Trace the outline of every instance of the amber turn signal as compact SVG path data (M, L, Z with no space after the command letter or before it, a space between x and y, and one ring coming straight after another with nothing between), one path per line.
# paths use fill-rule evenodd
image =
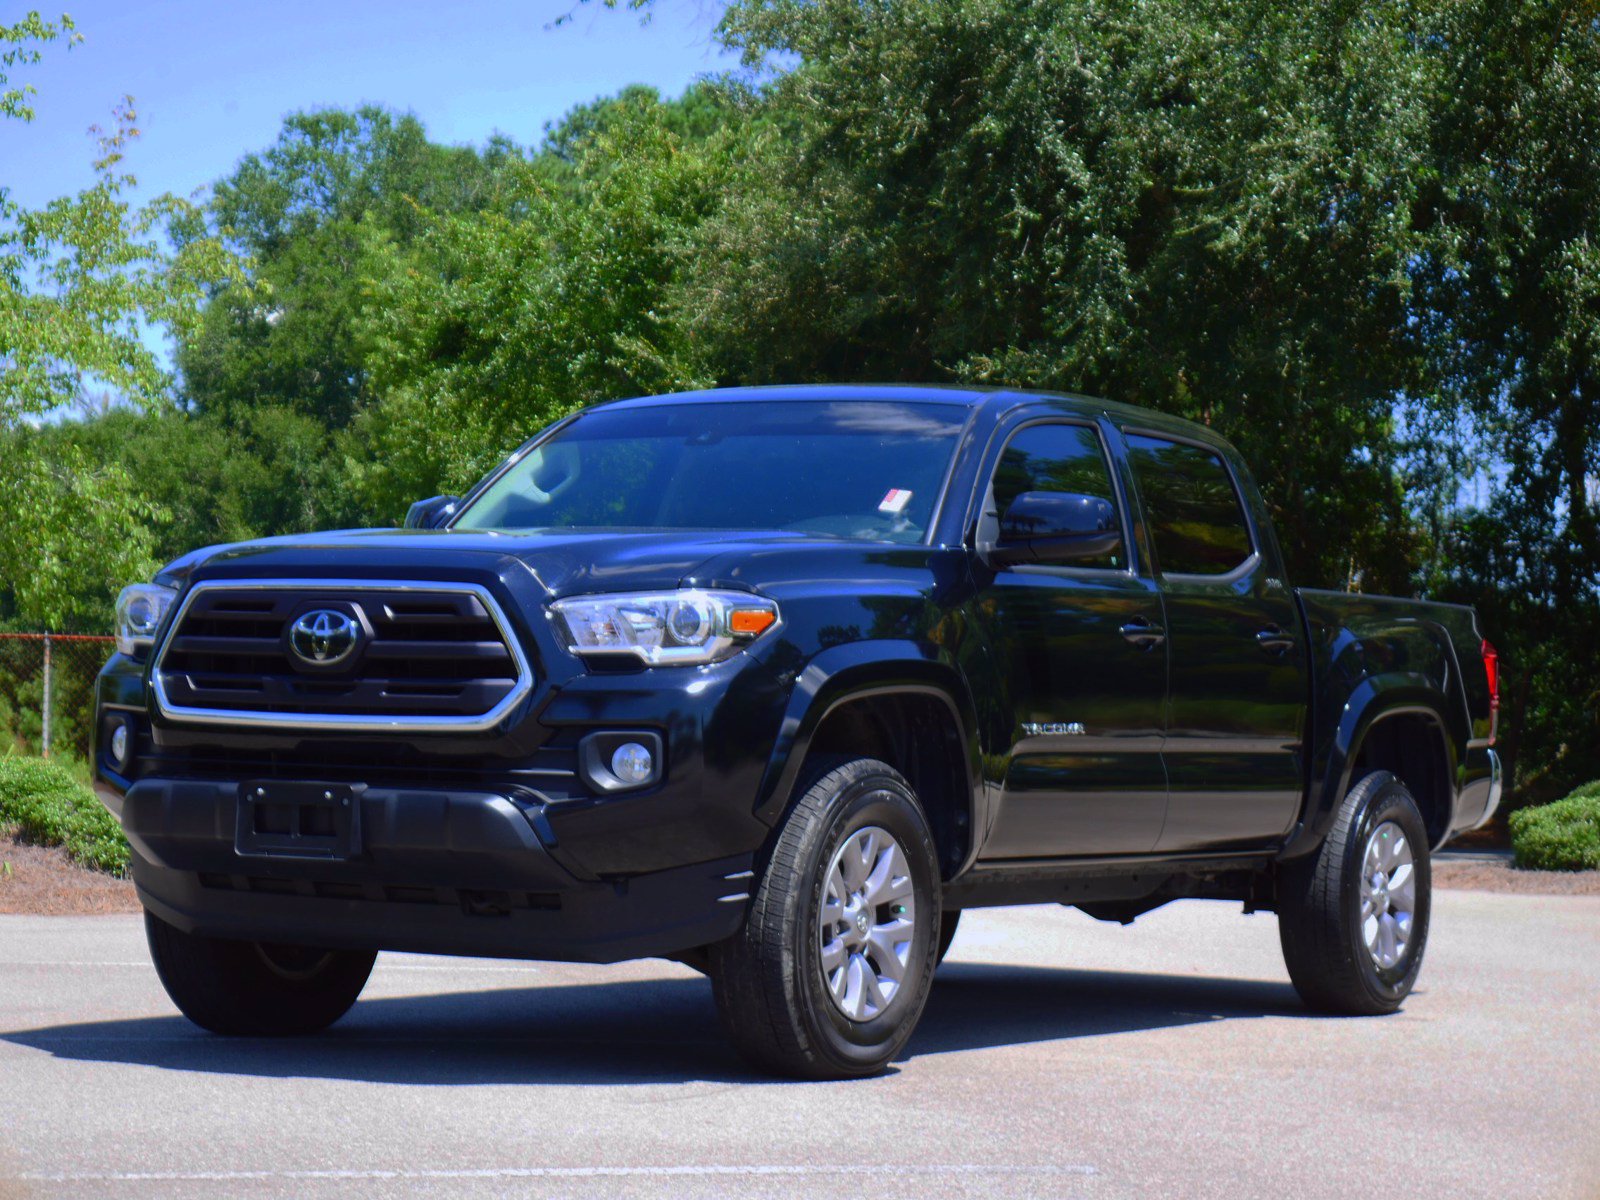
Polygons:
M776 619L776 614L768 609L747 608L733 610L729 617L729 629L731 633L741 636L756 636L771 626Z

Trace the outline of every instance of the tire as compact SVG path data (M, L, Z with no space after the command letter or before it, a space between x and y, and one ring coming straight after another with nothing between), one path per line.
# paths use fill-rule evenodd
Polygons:
M941 914L937 946L936 965L942 965L954 940L960 922L962 910L956 909L945 909Z
M291 1036L321 1032L345 1014L360 995L375 961L376 953L335 950L321 950L210 938L183 932L147 911L145 919L148 944L161 982L180 1011L194 1023L214 1033L236 1036Z
M1405 785L1388 772L1376 772L1363 777L1345 796L1327 838L1316 852L1288 865L1279 880L1279 935L1292 984L1305 1003L1315 1010L1344 1015L1378 1015L1396 1011L1413 988L1423 961L1431 909L1431 871L1429 841L1420 811ZM1403 868L1405 855L1410 857L1409 898ZM1409 923L1399 917L1409 903ZM1376 949L1369 948L1368 935L1375 936ZM1382 878L1382 886L1367 883Z
M880 1073L904 1046L922 1013L936 964L940 884L937 853L925 815L906 780L882 761L858 759L819 764L777 833L740 931L710 951L713 989L725 1030L743 1058L763 1070L801 1079L858 1078ZM905 879L874 889L873 879ZM893 981L894 964L882 966L893 955L901 977ZM897 860L884 835L899 849Z

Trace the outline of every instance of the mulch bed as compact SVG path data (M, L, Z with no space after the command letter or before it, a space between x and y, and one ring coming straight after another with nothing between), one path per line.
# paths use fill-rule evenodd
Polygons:
M0 913L46 915L86 915L137 912L140 908L132 882L78 866L60 848L36 846L0 833Z
M1539 871L1517 869L1508 862L1452 861L1447 858L1436 858L1432 864L1433 882L1440 888L1543 895L1581 895L1600 896L1600 870L1571 872Z

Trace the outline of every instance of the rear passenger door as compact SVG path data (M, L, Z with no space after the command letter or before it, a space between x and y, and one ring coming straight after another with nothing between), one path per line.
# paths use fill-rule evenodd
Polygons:
M1302 795L1302 727L1307 699L1306 656L1295 599L1281 577L1274 545L1264 544L1232 465L1216 448L1167 433L1123 429L1129 460L1149 535L1165 609L1169 651L1169 705L1164 753L1169 787L1169 812L1156 850L1175 853L1245 849L1270 844L1285 835L1297 817Z

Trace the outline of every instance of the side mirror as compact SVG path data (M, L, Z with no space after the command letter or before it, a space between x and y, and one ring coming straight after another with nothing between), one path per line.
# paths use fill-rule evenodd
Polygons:
M441 495L413 503L408 510L403 527L407 529L432 529L439 528L449 521L456 513L461 502L461 497L450 495Z
M1056 563L1105 556L1123 544L1114 504L1103 498L1074 493L1030 492L1017 495L1001 518L998 543L988 549L986 556L993 566L1034 563Z

